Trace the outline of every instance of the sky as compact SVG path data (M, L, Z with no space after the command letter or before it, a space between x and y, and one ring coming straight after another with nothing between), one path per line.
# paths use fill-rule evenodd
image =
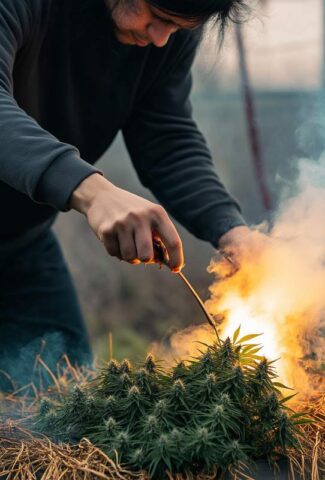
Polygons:
M262 88L291 89L314 89L320 87L322 80L323 36L323 8L324 0L266 0L263 5L255 9L251 19L244 25L243 30L250 74L254 86ZM217 53L216 42L212 35L208 33L206 46L201 52L198 63L208 69L213 68L217 74L219 82L224 85L234 85L238 80L238 59L233 30L229 29L222 52Z

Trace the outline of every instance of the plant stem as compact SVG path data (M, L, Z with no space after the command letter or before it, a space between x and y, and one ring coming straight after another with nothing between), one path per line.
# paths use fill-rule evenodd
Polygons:
M205 315L210 325L211 325L215 332L219 343L220 345L220 338L218 333L216 324L213 318L208 311L205 306L202 300L196 291L187 278L182 272L178 272L178 274L187 286L191 292L193 296L194 296Z

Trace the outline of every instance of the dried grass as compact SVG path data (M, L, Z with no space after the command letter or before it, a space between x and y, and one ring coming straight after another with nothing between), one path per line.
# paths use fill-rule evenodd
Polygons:
M325 478L325 393L319 392L308 398L302 399L296 404L295 409L298 412L307 412L309 417L313 419L313 423L306 424L299 427L302 434L302 446L301 451L292 451L289 455L291 471L291 475L293 479L297 478L300 480L320 480Z
M120 465L109 458L86 439L82 440L78 446L70 446L66 444L56 445L46 438L38 438L14 422L9 421L0 428L0 463L1 467L0 478L4 477L8 480L90 480L98 479L115 480L129 480L145 478L139 474L135 474L123 469Z

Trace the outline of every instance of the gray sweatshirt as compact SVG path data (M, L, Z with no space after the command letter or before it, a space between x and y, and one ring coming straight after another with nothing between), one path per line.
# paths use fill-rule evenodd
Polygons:
M232 227L244 224L238 204L225 189L218 177L206 142L192 118L189 97L191 86L191 67L200 38L200 32L180 31L174 34L164 48L122 45L115 38L111 19L104 0L0 0L0 203L1 207L0 240L13 237L51 222L58 211L66 211L69 198L76 187L88 176L97 170L93 165L111 144L117 133L121 130L133 164L143 185L149 188L165 208L193 234L216 245L220 236Z

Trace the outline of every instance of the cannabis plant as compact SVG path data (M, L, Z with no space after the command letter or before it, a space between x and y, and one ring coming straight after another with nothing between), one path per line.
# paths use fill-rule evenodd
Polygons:
M276 375L273 363L258 355L260 346L248 343L258 335L252 335L241 338L239 328L232 339L228 338L211 346L202 345L202 351L196 358L178 363L174 368L168 371L150 355L143 364L134 367L126 360L120 364L113 359L100 372L95 381L83 386L76 386L63 401L54 403L47 399L42 400L36 422L36 428L54 439L74 442L86 437L111 457L134 471L146 470L153 479L166 478L166 471L173 473L209 473L214 469L225 471L263 457L273 460L280 454L285 454L288 448L299 448L298 423L307 421L287 408L286 403L292 396L283 398L279 389L285 387L276 381Z

